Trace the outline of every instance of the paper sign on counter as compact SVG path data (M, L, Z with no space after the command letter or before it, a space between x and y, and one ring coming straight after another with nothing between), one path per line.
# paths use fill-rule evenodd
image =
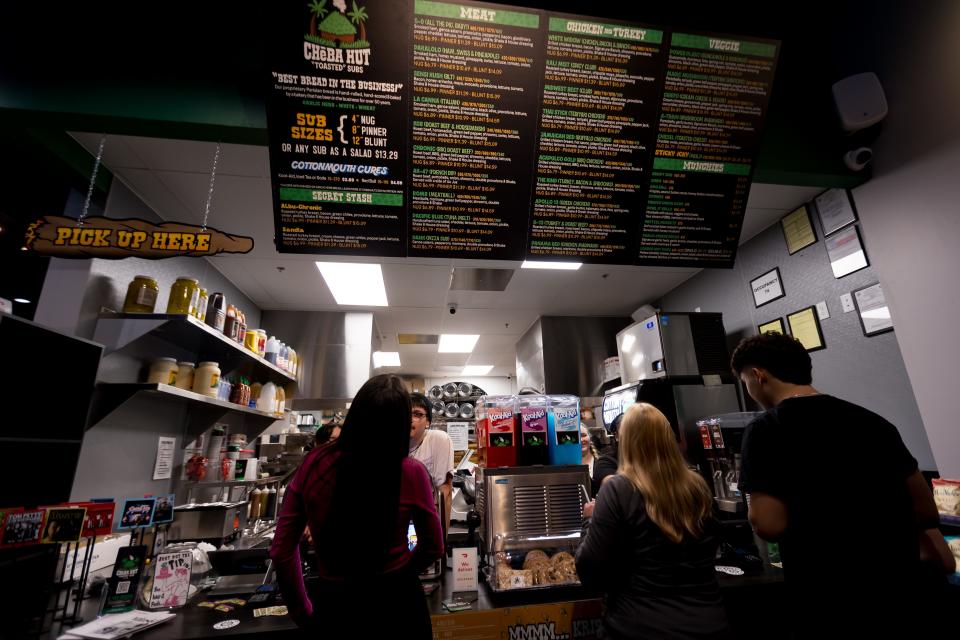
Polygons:
M175 450L176 438L172 437L159 437L155 467L153 475L153 480L168 479L172 477L173 460Z
M448 422L446 426L447 428L447 433L450 438L453 450L456 451L466 451L469 447L469 423L465 422Z
M477 550L474 546L467 548L454 548L452 552L453 558L454 584L453 592L477 591L478 587L478 573Z

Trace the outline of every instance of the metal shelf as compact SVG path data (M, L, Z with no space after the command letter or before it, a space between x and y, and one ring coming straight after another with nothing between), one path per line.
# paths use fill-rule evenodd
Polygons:
M296 378L280 368L248 350L241 344L227 337L215 329L189 315L175 314L138 314L104 313L99 316L94 335L94 340L104 345L108 352L117 351L146 336L151 336L169 344L196 353L198 361L205 360L217 362L224 374L233 373L240 375L248 375L255 381L269 381L285 385L296 382Z
M243 406L230 402L206 396L170 385L151 383L99 383L97 386L98 400L94 422L98 422L136 395L140 394L151 395L158 397L201 407L207 407L226 412L235 413L271 421L281 420L282 416Z
M283 481L287 476L278 475L265 478L250 480L218 481L192 481L186 480L182 481L182 488L187 489L198 487L206 488L208 487L231 486L269 484Z

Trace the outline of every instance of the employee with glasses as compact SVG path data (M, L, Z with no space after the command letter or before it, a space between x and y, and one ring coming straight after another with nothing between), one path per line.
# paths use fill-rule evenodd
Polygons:
M426 466L436 491L443 496L445 531L449 529L452 488L452 480L454 473L452 442L446 432L431 429L431 404L423 394L411 393L411 407L410 457L420 461Z

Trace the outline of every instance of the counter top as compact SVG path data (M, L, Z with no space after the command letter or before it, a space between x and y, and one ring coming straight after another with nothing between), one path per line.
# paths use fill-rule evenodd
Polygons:
M508 609L522 618L524 612L530 613L529 620L545 620L544 609L550 609L553 614L567 616L567 624L579 615L589 624L599 619L600 598L579 586L561 587L545 590L494 593L482 582L478 592L461 594L461 599L474 600L470 610L452 613L444 608L443 601L451 599L453 591L453 580L448 570L437 589L426 597L435 628L439 625L446 631L457 631L458 624L474 618L467 626L476 630L476 616L485 613L494 615ZM137 640L189 640L212 637L228 637L234 640L255 636L274 638L280 636L295 637L298 627L287 617L270 616L254 619L251 609L243 608L227 613L199 607L197 603L207 599L200 595L182 609L174 611L177 615L173 620L134 636ZM768 566L762 570L750 572L742 576L733 576L717 573L721 588L725 595L733 596L742 589L782 582L782 571ZM239 619L239 624L229 629L215 630L212 625L227 619ZM90 620L95 611L96 599L88 599L83 608L85 619ZM55 625L48 638L55 638L65 631ZM221 594L212 599L225 599L231 596ZM462 616L472 612L475 616ZM240 598L248 594L236 594ZM572 603L573 607L561 606ZM741 599L734 597L730 601Z

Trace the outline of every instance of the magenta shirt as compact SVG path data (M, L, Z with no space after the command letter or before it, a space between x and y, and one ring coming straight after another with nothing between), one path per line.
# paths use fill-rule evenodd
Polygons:
M287 487L270 552L284 600L293 619L302 625L312 614L312 606L307 595L302 574L299 546L305 527L309 524L313 535L321 579L335 582L342 581L349 576L337 575L324 565L324 556L336 547L319 539L318 532L323 531L332 503L336 463L341 454L335 445L319 447L308 455ZM433 497L433 490L429 475L423 463L406 457L403 461L398 518L383 573L393 572L410 565L419 573L443 554L442 530ZM408 550L407 529L412 520L417 532L417 544L413 552ZM348 546L345 542L338 553Z

